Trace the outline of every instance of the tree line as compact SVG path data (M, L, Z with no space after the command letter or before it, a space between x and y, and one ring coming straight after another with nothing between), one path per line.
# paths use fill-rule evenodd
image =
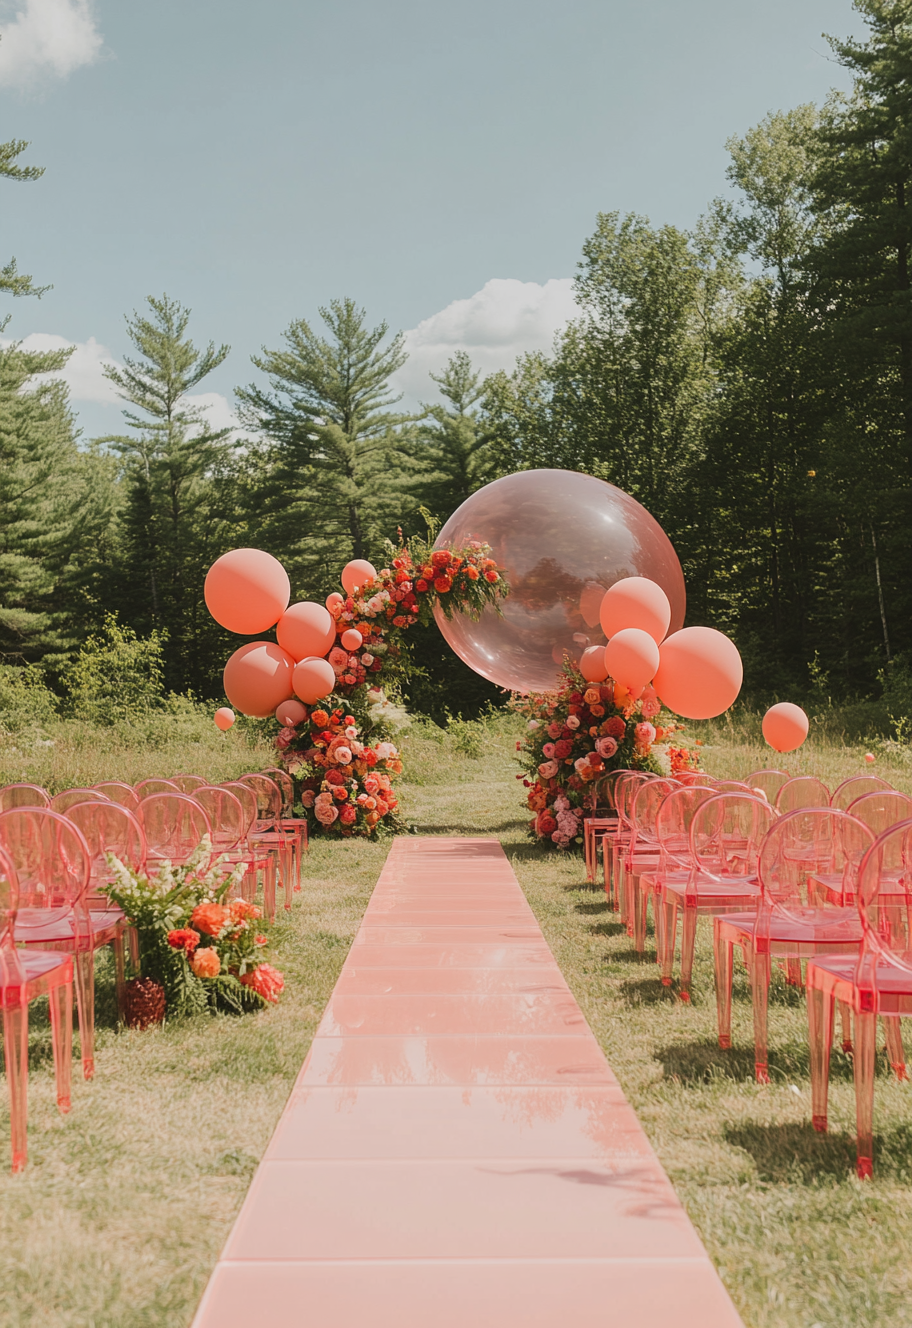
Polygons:
M110 611L141 636L159 634L167 686L206 697L219 695L221 664L233 643L209 618L201 596L205 569L224 549L244 544L270 549L289 567L294 596L323 598L350 557L383 558L383 540L420 527L424 510L443 520L480 485L519 468L555 466L599 475L635 495L665 527L681 558L689 590L689 619L731 632L745 658L747 694L759 702L823 687L844 698L872 694L912 649L912 0L856 0L868 28L864 41L830 40L835 56L852 74L852 92L768 117L728 145L731 198L715 200L690 231L615 212L601 214L583 247L575 283L579 316L557 337L551 354L522 355L513 370L483 378L462 351L428 384L431 403L405 415L389 385L406 358L402 339L347 298L320 310L321 326L300 318L253 361L261 379L236 390L243 433L212 429L190 398L230 349L193 343L187 309L170 296L155 297L126 320L134 355L105 371L124 401L124 433L88 442L80 439L59 372L67 353L33 354L14 344L0 352L0 653L7 664L41 663L54 679ZM451 658L442 640L429 633L418 642L411 704L430 713L471 712L496 693ZM0 144L0 176L26 183L40 171L18 164L26 143ZM39 293L12 262L0 271L0 291L16 297Z

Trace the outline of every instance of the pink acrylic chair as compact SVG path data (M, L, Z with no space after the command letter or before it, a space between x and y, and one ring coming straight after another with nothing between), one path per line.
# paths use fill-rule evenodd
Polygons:
M181 792L191 795L199 788L208 787L208 781L202 777L194 774L182 773L173 776L169 782L173 783Z
M87 845L90 856L90 875L88 893L88 903L95 950L108 943L112 946L115 962L115 981L118 1006L122 1014L125 979L124 937L129 935L134 966L139 967L138 938L120 909L111 904L106 889L115 879L107 860L107 854L113 854L123 863L139 873L144 869L147 855L144 831L137 817L127 808L117 803L96 801L73 804L65 814L79 829Z
M758 865L760 898L756 912L714 918L714 952L719 1043L724 1049L731 1046L732 948L740 946L750 977L754 1020L756 1080L768 1083L768 997L772 958L786 960L789 981L801 985L801 961L819 954L857 954L863 937L857 911L821 900L811 881L818 872L842 874L844 895L855 891L859 862L874 838L867 826L846 813L828 808L803 808L778 817L761 844Z
M613 789L620 777L625 773L621 769L609 772L596 782L591 813L583 818L584 843L584 857L586 866L587 880L593 882L596 878L598 851L602 839L616 832L618 819L613 797Z
M0 998L2 1002L4 1051L10 1106L12 1172L20 1172L26 1166L27 1156L28 1004L35 999L46 994L49 1002L58 1109L65 1115L71 1108L73 963L71 955L62 952L20 949L15 945L14 932L19 901L19 884L14 864L6 852L0 848Z
M180 793L181 791L173 781L167 779L149 778L138 782L134 785L134 789L141 802L151 794L162 793Z
M614 787L615 804L618 814L618 827L610 842L610 854L606 867L606 893L632 935L632 923L628 918L624 856L629 846L633 831L630 813L633 801L641 785L658 776L645 772L625 771Z
M293 836L292 849L293 873L295 886L299 886L304 853L308 847L308 838L307 821L301 817L295 817L293 813L294 803L294 783L290 775L284 770L277 767L269 767L262 772L274 781L279 786L282 796L282 813L278 827ZM290 906L286 897L286 907Z
M781 787L776 795L775 806L781 815L799 809L828 807L830 803L829 789L822 781L812 776L800 776L788 780Z
M892 790L893 786L886 780L877 775L863 774L849 777L837 786L831 796L830 805L840 810L849 810L852 803L867 793L886 791Z
M758 905L760 892L757 877L760 846L776 818L776 813L765 799L749 793L715 793L711 790L701 790L711 796L702 798L692 807L689 832L689 871L679 874L670 873L662 882L662 902L665 914L664 949L660 957L663 984L669 985L672 979L678 914L682 917L680 997L687 1003L690 999L698 917L715 917L753 912Z
M868 826L875 838L893 825L912 817L912 798L893 789L887 789L864 793L848 806L848 813ZM851 907L855 902L854 894L845 894L846 882L841 874L819 872L814 874L810 884L829 902ZM844 1045L844 1050L851 1050L850 1045Z
M15 944L43 950L64 952L73 955L84 1079L94 1077L94 935L87 897L90 869L90 851L80 831L69 819L48 809L21 807L0 814L0 845L12 860L19 882L19 902L14 933Z
M101 793L110 801L125 807L136 815L140 802L140 798L131 785L118 781L103 781L93 786L96 791Z
M65 815L69 808L77 803L93 801L108 802L106 795L94 788L87 788L77 787L61 791L51 799L51 809Z
M206 837L212 838L212 826L203 808L193 798L178 792L156 792L148 795L141 802L142 823L146 840L148 869L154 873L166 861L176 866L184 865Z
M235 781L228 781L218 787L229 790L240 802L244 813L244 828L239 852L248 866L240 886L242 894L250 902L255 901L258 875L262 875L263 883L264 915L274 920L276 881L276 856L266 847L258 848L251 838L259 816L259 807L256 794L248 784Z
M785 772L774 769L762 769L753 772L745 777L744 783L752 790L761 790L771 805L775 804L775 799L779 789L792 777Z
M294 883L293 876L292 837L281 828L283 802L281 789L272 778L259 772L250 772L240 776L237 782L247 784L256 795L258 804L258 819L249 837L250 842L258 848L274 853L284 889L285 908L290 908Z
M623 856L623 867L627 891L628 931L632 930L635 951L644 953L648 902L652 891L640 885L644 875L652 872L658 866L660 851L656 830L656 818L663 801L678 785L671 779L654 778L640 784L630 802L630 822L632 830L627 849ZM658 944L661 949L661 913L654 910L655 926Z
M0 788L0 812L21 806L46 808L50 806L50 798L46 791L38 786L26 783L17 783Z
M898 1020L912 1015L912 818L887 828L867 851L859 869L857 902L864 935L858 959L826 955L809 962L807 975L812 1094L812 1119L815 1130L826 1132L829 1067L835 1001L847 1003L854 1013L854 1069L856 1100L857 1175L864 1180L873 1172L873 1113L877 1017L883 1018L890 1061L898 1079L908 1079Z

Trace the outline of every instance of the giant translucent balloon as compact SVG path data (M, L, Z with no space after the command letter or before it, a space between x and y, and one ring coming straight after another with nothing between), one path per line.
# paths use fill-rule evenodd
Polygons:
M502 616L488 608L477 623L457 613L450 621L435 607L436 623L453 650L476 672L503 688L524 692L548 690L556 685L558 672L555 662L566 654L577 663L586 647L606 644L599 622L599 606L605 591L622 577L643 576L661 585L671 604L671 632L683 626L685 607L684 577L674 548L654 518L635 499L605 481L574 472L559 470L529 470L502 478L477 491L446 521L435 547L457 549L476 539L490 543L496 562L506 568L511 593L500 605Z

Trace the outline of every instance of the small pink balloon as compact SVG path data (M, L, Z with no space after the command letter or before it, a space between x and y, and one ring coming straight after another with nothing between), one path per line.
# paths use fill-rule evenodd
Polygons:
M772 706L765 714L762 723L762 730L764 738L773 749L782 753L793 751L800 747L807 737L809 729L809 718L802 708L792 703L784 702Z
M214 713L214 724L222 731L226 731L232 727L235 722L235 715L232 709L225 707L221 707Z
M621 579L606 591L600 605L599 619L603 631L609 639L622 629L635 628L647 632L658 645L667 634L671 618L671 605L665 592L656 582L644 577L632 576Z
M632 697L636 698L647 684L652 680L659 665L659 648L652 636L644 630L633 626L615 632L604 649L604 661L608 674L629 691Z
M579 664L580 671L585 680L592 682L603 682L608 676L608 669L605 662L605 646L591 646L583 651Z
M868 763L872 763L876 760L874 754L870 753L865 753L864 760Z
M664 704L675 714L690 719L712 718L724 712L737 699L743 679L743 666L737 648L729 638L712 628L695 626L673 633L660 646L660 664L653 681L655 689Z
M341 635L341 643L344 648L350 652L355 651L360 648L363 643L363 637L361 633L355 629L348 629Z
M344 568L341 575L341 581L347 593L352 596L358 588L367 582L376 578L376 570L370 562L362 559L357 559L349 562Z
M277 622L276 633L279 644L297 661L308 657L325 655L334 644L336 633L336 624L328 609L314 602L304 601L291 605Z
M325 603L326 607L333 616L340 610L344 603L344 597L338 592L332 592L326 598Z
M276 708L275 715L278 722L284 727L295 727L307 718L307 709L298 701L292 698L283 702Z
M295 666L293 674L293 689L296 695L307 704L311 705L331 694L336 683L336 676L332 667L326 659L312 657L302 660Z
M272 716L276 708L292 691L293 658L276 643L268 641L256 641L244 645L234 652L226 663L223 676L225 694L234 707L246 715L263 718Z

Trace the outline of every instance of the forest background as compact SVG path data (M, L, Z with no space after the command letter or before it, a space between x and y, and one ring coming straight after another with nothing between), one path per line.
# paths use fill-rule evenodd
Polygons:
M134 356L106 372L125 401L123 434L90 440L80 437L59 372L68 352L33 353L14 343L0 352L0 656L5 686L47 686L65 698L99 693L99 673L125 664L146 702L169 692L221 700L221 665L239 641L220 630L206 612L201 589L207 566L226 549L249 544L275 553L290 571L293 598L324 598L350 558L385 559L384 541L424 529L426 514L442 520L483 483L521 468L560 467L598 475L634 495L660 521L679 553L688 585L688 621L714 625L733 635L745 660L745 701L806 700L841 706L859 724L909 738L912 688L912 2L858 0L869 31L864 42L831 40L834 56L853 76L853 92L776 114L729 143L731 199L715 199L692 232L617 213L600 214L583 247L575 284L579 316L557 337L551 355L523 355L513 370L482 378L462 351L428 387L434 401L418 414L399 414L389 381L404 361L403 341L346 297L321 310L322 327L297 319L253 360L265 383L237 388L243 432L213 431L186 399L229 354L229 346L195 346L188 311L176 296L153 297L127 320ZM432 627L414 631L415 671L405 698L411 708L443 723L448 712L470 718L504 695L465 669ZM22 186L41 172L21 162L27 143L0 144L0 175ZM25 298L41 289L11 261L0 273L0 294Z

